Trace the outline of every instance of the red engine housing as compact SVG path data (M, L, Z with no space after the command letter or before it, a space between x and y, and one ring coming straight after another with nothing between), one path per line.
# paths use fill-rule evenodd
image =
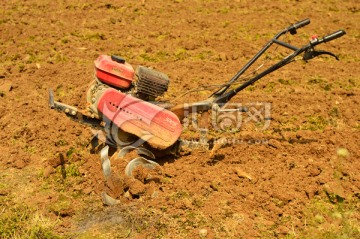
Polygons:
M114 87L122 89L126 89L130 87L134 78L134 71L133 67L122 59L116 56L100 55L95 62L95 74L98 79L102 82Z

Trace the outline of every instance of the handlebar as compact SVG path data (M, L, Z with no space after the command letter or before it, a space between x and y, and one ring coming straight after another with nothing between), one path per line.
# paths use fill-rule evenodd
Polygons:
M292 34L296 34L296 29L303 27L309 24L310 23L310 19L308 18L306 19L305 19L294 24L288 27L287 30Z
M320 39L316 38L312 40L309 44L299 48L290 44L278 40L279 37L288 32L292 34L296 34L296 29L300 28L309 24L311 20L308 18L291 25L278 33L246 64L243 67L243 68L218 90L211 94L208 98L213 98L213 103L222 103L227 102L234 96L239 92L268 74L288 64L293 61L295 57L305 52L305 54L311 54L303 59L311 59L321 54L328 54L334 56L338 59L335 55L329 52L321 51L315 51L313 46L323 43L336 39L346 34L345 30L339 30L324 37ZM294 52L270 67L266 69L234 89L227 91L233 82L235 82L266 50L274 43L283 46L294 51Z
M328 35L324 37L323 37L322 41L325 42L327 42L338 38L346 34L347 33L343 30L339 30L335 32Z
M289 32L292 34L296 34L296 29L300 28L310 23L310 19L308 18L291 25L287 28L284 29L275 35L255 56L246 64L244 66L238 73L236 73L226 85L213 93L208 97L211 97L215 95L219 96L225 93L232 83L238 79L257 59L275 42L289 48L293 50L299 49L290 45L277 40L280 36Z
M321 39L316 38L310 42L311 47L312 46L315 46L319 44L328 42L338 38L346 34L347 33L343 30L339 30L337 31L325 36Z

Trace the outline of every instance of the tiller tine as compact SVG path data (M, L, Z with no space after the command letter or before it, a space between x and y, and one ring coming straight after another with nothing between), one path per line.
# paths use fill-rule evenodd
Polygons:
M108 156L108 154L109 146L107 145L102 149L100 153L101 161L101 165L105 179L107 180L110 177L111 173L111 165L110 160Z
M152 159L155 159L155 155L149 150L145 148L141 147L135 148L137 147L131 146L127 146L123 148L122 148L118 154L117 156L118 158L122 158L128 153L134 150L136 150L137 154L139 155L143 155L148 157Z
M119 152L117 156L118 158L122 158L127 154L137 148L134 146L127 146L123 148L119 151Z
M145 148L141 148L143 147L139 148L136 149L137 153L137 154L145 156L147 156L152 159L155 159L155 157L154 153L153 153L149 150Z
M138 157L130 161L127 165L125 169L125 174L128 176L132 176L133 171L138 167L141 166L148 169L155 169L159 164L153 161L149 160L146 159L142 157Z
M102 200L104 205L111 206L115 205L120 203L120 201L115 199L110 196L105 192L102 192L101 194Z

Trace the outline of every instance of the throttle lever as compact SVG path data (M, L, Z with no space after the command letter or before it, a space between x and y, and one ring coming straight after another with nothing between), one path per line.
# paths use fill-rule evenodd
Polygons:
M305 60L306 61L316 57L320 55L329 55L333 57L337 60L339 61L339 58L334 54L330 52L321 50L315 50L312 48L308 49L310 50L305 51L303 58L303 60Z

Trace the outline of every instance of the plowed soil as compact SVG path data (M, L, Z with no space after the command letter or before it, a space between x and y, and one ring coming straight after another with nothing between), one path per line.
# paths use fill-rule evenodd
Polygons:
M0 30L1 35L0 46L0 214L3 223L7 223L5 216L21 204L33 209L44 218L41 225L51 224L51 234L66 238L259 238L296 237L310 229L327 231L336 221L325 217L325 222L309 222L314 202L325 201L335 206L340 203L353 205L353 213L347 216L355 228L346 239L359 237L360 157L360 24L360 7L357 0L339 1L242 1L180 0L164 1L154 0L132 1L51 1L41 0L19 1L1 1ZM311 18L311 24L300 29L296 35L287 35L283 40L297 46L307 45L312 36L323 36L340 29L347 31L345 36L317 47L335 53L340 61L328 55L323 55L304 63L300 56L296 61L270 74L237 95L231 102L254 109L256 102L260 108L269 105L271 117L264 121L251 119L249 113L243 112L240 129L220 131L207 126L206 113L200 119L200 127L208 129L207 140L215 140L225 137L232 141L215 151L200 149L155 159L161 166L154 171L137 169L134 179L125 177L124 170L127 162L136 155L132 153L123 158L111 158L113 177L107 184L102 175L99 152L93 153L87 146L94 133L89 127L77 123L48 107L48 91L53 88L56 100L84 109L86 101L86 90L94 75L94 60L101 54L123 56L132 66L143 65L166 73L172 81L164 99L171 103L190 103L207 98L212 91L211 87L226 82L278 32L293 23L306 18ZM292 52L275 45L249 70L250 74L264 69ZM200 136L194 127L186 127L182 138L199 141ZM115 206L104 206L100 194L105 191L119 201ZM33 234L34 238L49 238L44 234ZM264 110L259 113L258 118L264 120ZM2 236L12 238L3 229ZM15 229L20 236L29 237ZM337 224L335 231L343 225Z

